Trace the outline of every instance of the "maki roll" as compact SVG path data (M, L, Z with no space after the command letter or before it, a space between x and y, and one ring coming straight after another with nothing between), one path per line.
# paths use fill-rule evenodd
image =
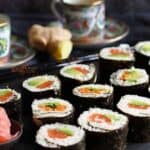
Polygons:
M150 98L148 98L136 95L127 95L123 96L117 105L117 107L122 113L126 114L129 118L129 139L130 141L139 142L150 142Z
M148 89L148 95L150 98L150 86Z
M53 124L41 126L37 133L36 138L36 142L38 146L37 145L37 150L85 150L85 132L80 128L72 125L56 123L54 124Z
M9 117L15 120L20 121L21 121L21 97L20 93L19 93L14 90L9 88L4 88L6 89L0 89L0 106L4 107L6 110Z
M148 68L148 62L150 58L150 41L141 41L143 42L138 42L135 46L136 61L136 66L139 67L143 68L148 69L147 66Z
M23 82L23 86L24 90L26 90L27 93L31 96L35 98L41 98L45 97L56 96L60 95L61 90L61 86L60 81L56 76L50 75L41 75L43 76L38 76L29 78Z
M100 81L104 83L109 81L110 74L111 74L115 71L119 69L125 68L129 68L134 65L135 57L134 58L134 53L131 49L130 47L118 46L120 47L112 47L104 48L100 51L99 56L99 65L100 77Z
M51 97L55 97L60 95L61 93L61 85L60 81L57 76L51 75L41 75L43 76L38 76L29 78L23 82L23 93L22 91L23 96L24 110L29 110L29 109L31 106L32 101L35 99L46 98Z
M135 68L132 68L128 69L122 69L117 71L111 75L110 80L111 83L114 87L114 92L115 98L113 99L117 100L115 102L116 104L121 97L122 96L128 94L137 94L139 93L143 95L143 96L146 95L148 86L149 84L149 77L147 73L144 69Z
M45 99L37 100L33 101L32 106L33 120L37 126L39 126L43 124L50 123L58 122L65 123L73 123L74 119L74 109L72 105L68 102L64 100L56 98L47 98L49 99Z
M78 110L79 112L85 110L89 109L91 107L95 107L93 106L99 107L103 107L112 108L113 106L113 87L108 85L96 84L85 84L87 85L82 85L77 87L73 89L73 93L74 97L73 101Z
M91 83L95 82L96 80L96 69L95 65L91 64L90 65L80 64L71 64L73 65L66 66L60 70L60 78L62 82L62 90L63 96L65 96L67 98L72 95L72 89L77 86L82 84Z
M87 150L125 150L126 146L126 139L128 131L128 119L126 116L122 115L117 112L114 112L110 110L97 108L91 108L87 111L84 111L80 116L78 119L78 123L82 128L86 130L86 136Z

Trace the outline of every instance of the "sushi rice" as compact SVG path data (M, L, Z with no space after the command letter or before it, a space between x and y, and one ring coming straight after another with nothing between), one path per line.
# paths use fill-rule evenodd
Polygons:
M37 118L55 117L61 117L59 118L67 116L73 113L74 110L72 104L64 100L57 98L47 98L49 99L34 100L32 104L32 112L34 117ZM39 107L41 105L45 105L43 104L47 105L51 105L53 107L54 105L61 104L65 106L66 107L63 111L53 110L55 109L49 110L44 110Z
M63 68L60 70L60 74L64 77L67 77L68 78L77 80L82 81L87 81L93 78L93 77L95 73L95 69L94 65L77 64L72 64L72 65L67 66Z
M107 96L112 95L113 91L113 87L108 85L96 84L85 84L87 85L82 85L77 87L73 89L73 94L79 96L79 97L92 98L105 97L109 97ZM84 92L86 93L81 92L85 89L89 90L88 91L88 93ZM93 92L95 90L98 92Z
M110 110L98 108L91 108L87 111L84 111L80 116L78 119L78 124L83 128L89 131L100 132L108 132L119 129L125 126L128 122L128 120L126 116L122 115L117 112L114 112ZM101 118L100 120L101 122L98 121L99 120L97 117L96 119L97 121L91 121L90 121L89 117L95 114L97 114L107 117L109 120L110 118L111 123L108 123L104 121L101 121Z
M140 96L136 95L126 95L122 97L117 105L117 108L126 114L136 117L150 117L150 98Z
M111 47L107 48L103 48L100 52L99 54L101 58L110 60L121 61L130 61L135 59L134 56L134 54L132 50L126 49L124 47L124 49L120 47Z
M85 135L85 134L84 130L79 127L78 127L71 125L64 124L58 123L54 123L56 124L49 124L48 126L48 124L41 127L40 128L37 132L36 139L36 143L44 147L51 148L55 148L63 146L64 147L70 146L78 143L84 139ZM53 138L48 135L48 131L50 130L54 130L65 131L69 133L71 135L65 138Z
M59 80L56 76L50 75L44 75L40 76L32 77L28 79L23 82L23 87L29 91L34 92L42 92L55 89L58 90L59 90L61 85L60 86L60 82ZM41 84L45 82L48 82L46 81L50 81L52 82L50 86L43 88L38 88L35 86L39 81L39 84Z
M21 98L21 94L12 89L7 88L5 89L0 89L0 104L4 104L10 102L11 100L15 100L16 101L20 99ZM9 94L8 96L6 95ZM3 99L4 98L6 99Z
M136 51L148 57L150 57L150 41L141 41L143 42L138 42L135 46Z
M146 83L150 82L149 81L149 77L147 73L144 69L134 68L130 68L132 69L121 69L111 75L110 82L115 85L124 86L129 86L138 85ZM128 80L129 79L124 79L123 81L122 76L124 76L125 73L129 73L129 76L131 72L131 77L133 72L134 74L134 75L132 79Z

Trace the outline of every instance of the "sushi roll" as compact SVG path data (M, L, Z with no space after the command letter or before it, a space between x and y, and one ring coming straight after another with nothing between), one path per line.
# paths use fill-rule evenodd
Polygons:
M130 141L139 142L150 142L150 98L148 98L136 95L126 95L122 97L117 105L117 107L122 113L126 114L129 118L129 139Z
M148 95L150 98L150 86L148 89Z
M114 87L114 92L115 98L114 96L115 101L115 105L121 97L122 96L128 94L137 94L139 93L144 96L146 95L149 83L149 77L147 73L144 69L135 68L131 68L129 69L122 69L115 72L111 75L110 80L111 83Z
M21 94L12 89L8 88L2 88L4 89L0 89L0 106L4 107L6 110L9 117L15 120L20 121L21 121Z
M74 64L67 66L63 67L60 71L60 78L62 82L62 93L65 98L69 98L68 97L72 96L72 89L77 86L82 84L91 83L95 82L96 80L96 68L94 64L87 65L83 64Z
M114 112L110 110L97 108L91 108L87 111L85 111L79 116L78 121L78 123L82 128L86 130L86 136L87 150L125 150L126 146L126 141L128 130L128 119L127 117L123 115L118 113L119 112Z
M142 42L138 42L135 46L136 61L136 66L139 67L143 68L148 69L147 66L148 68L148 62L150 58L150 41L140 41Z
M77 127L72 125L56 123L54 124L46 125L39 127L41 128L37 131L36 138L37 150L85 150L85 134L84 130L79 127Z
M101 107L112 108L113 106L113 87L108 85L96 84L86 84L77 87L73 89L73 101L76 107L79 112L81 111L81 112L95 106L97 107Z
M118 46L120 47L113 47L103 48L99 53L99 65L100 79L101 83L109 82L109 80L110 74L111 74L115 71L119 69L125 68L129 68L133 66L135 61L134 53L129 46L128 48L123 46Z
M37 100L33 101L32 106L33 120L37 126L41 126L42 124L58 122L65 123L69 123L67 124L73 123L74 119L74 109L72 105L68 102L64 100L56 98L47 98L49 99L45 99Z
M23 107L25 111L29 111L31 107L31 104L34 99L39 99L43 98L56 97L60 96L61 92L61 85L60 81L57 76L51 75L41 75L43 76L38 76L29 78L23 82L23 91L22 89L23 99L24 107Z

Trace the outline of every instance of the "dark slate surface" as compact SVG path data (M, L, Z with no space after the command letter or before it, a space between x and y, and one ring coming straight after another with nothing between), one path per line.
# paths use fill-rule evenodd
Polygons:
M131 27L131 32L129 36L121 42L127 42L133 45L140 40L150 40L150 32L149 28L150 24L150 0L106 0L107 11L107 15L125 21ZM29 26L35 23L47 24L51 20L55 20L55 18L52 14L50 8L50 4L51 0L0 0L0 12L7 13L11 16L13 28L13 33L16 33L21 36L24 36ZM31 120L25 115L24 121L25 127L24 134L20 142L13 150L34 150L34 136L32 132L33 130ZM50 69L54 65L58 64L47 57L39 55L41 56L37 59L28 63L28 64L32 69L33 72L39 70L40 73L44 73L47 67L47 72L51 72L54 68ZM0 82L2 83L5 81L5 85L19 85L17 89L20 89L21 81L20 79L24 77L14 70L5 71L6 75L3 75L4 72L0 71ZM86 55L100 51L99 48L92 50L81 50L75 49L72 54L72 58ZM129 145L127 150L150 150L150 144L129 144ZM2 77L13 78L13 80L7 80L2 79ZM27 73L27 75L32 75L32 73L30 74ZM18 68L19 70L22 68ZM18 79L17 77L18 74Z

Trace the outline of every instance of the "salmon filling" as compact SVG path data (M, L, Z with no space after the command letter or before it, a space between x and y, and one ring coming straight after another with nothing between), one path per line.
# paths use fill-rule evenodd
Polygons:
M78 67L74 67L73 69L77 71L83 73L81 74L85 74L89 73L89 70L88 70L84 68Z
M102 114L96 113L89 116L89 121L93 122L102 123L106 123L111 124L112 121L111 120L108 116Z
M42 89L46 88L51 87L54 82L55 81L47 81L45 82L44 82L37 86L36 88Z
M140 109L146 109L150 108L150 105L144 105L142 106L133 104L129 104L127 105L131 108Z
M120 49L116 49L115 48L111 49L111 55L114 56L123 56L128 57L129 55L129 53L127 52L121 51Z
M81 94L100 94L107 93L107 90L106 89L102 89L92 88L86 87L88 88L80 88L79 91Z
M9 91L1 93L0 94L0 101L3 102L9 99L9 98L13 96L13 92Z
M89 73L89 70L86 69L82 67L74 66L76 67L69 68L64 71L66 73L72 75L72 76L77 75L81 76L86 75Z
M60 129L49 129L48 132L48 136L51 138L64 139L68 138L68 137L72 136L72 132L71 134L69 130L68 131L64 131Z
M128 102L128 107L136 109L143 109L141 110L149 109L150 107L150 105L146 103L138 101L134 101L129 103Z

